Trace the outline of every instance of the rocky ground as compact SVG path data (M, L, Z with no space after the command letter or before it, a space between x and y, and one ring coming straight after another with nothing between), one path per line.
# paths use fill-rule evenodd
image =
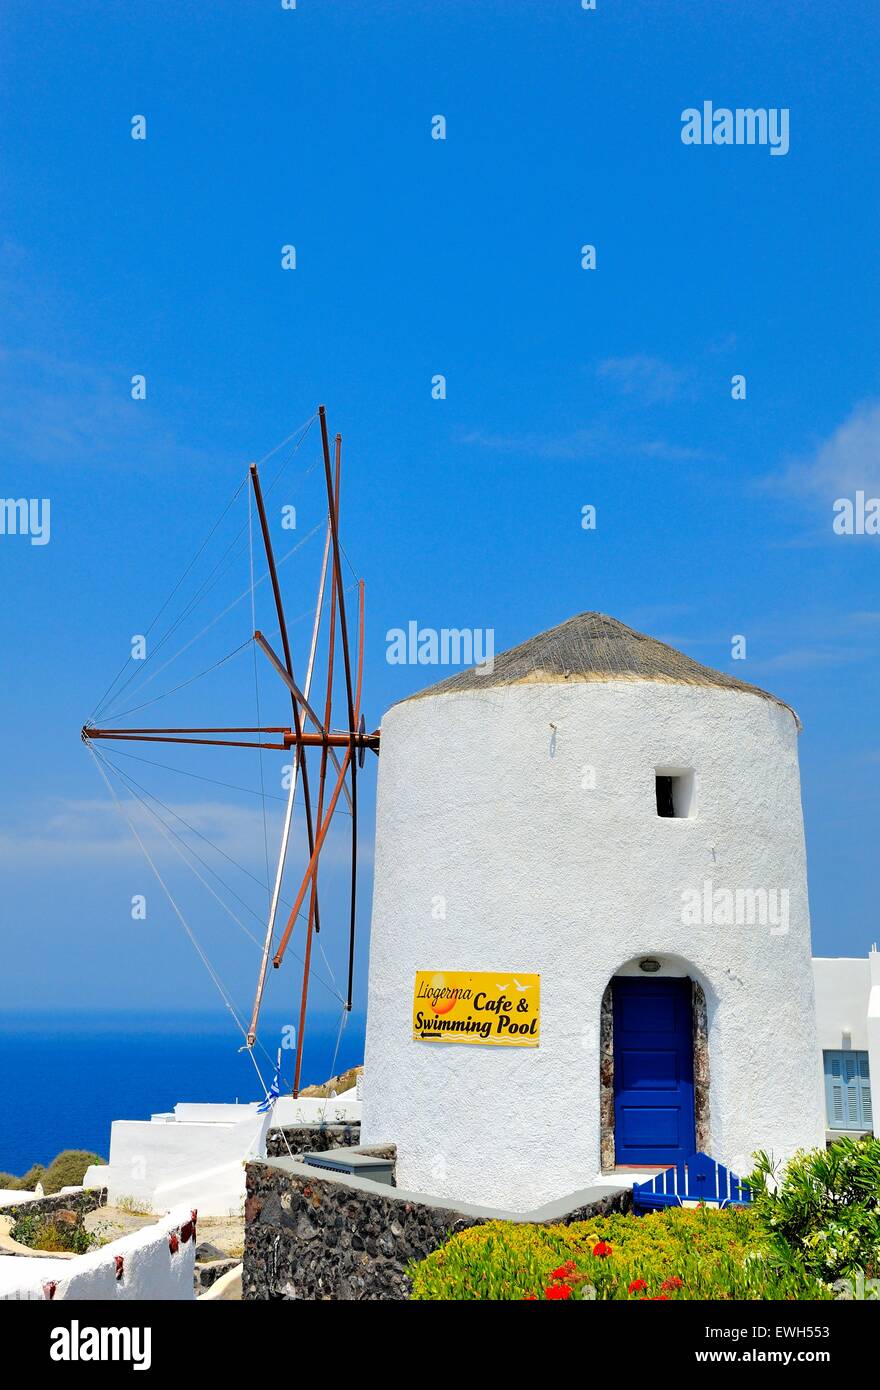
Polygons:
M198 1218L198 1248L209 1246L217 1252L215 1258L241 1258L244 1244L244 1220L242 1216L225 1218ZM105 1206L86 1214L84 1221L87 1230L97 1235L102 1244L155 1222L155 1215L135 1212L117 1207Z
M319 1085L313 1085L302 1088L299 1093L302 1097L328 1097L334 1095L339 1095L355 1086L359 1075L364 1071L363 1065L357 1065Z

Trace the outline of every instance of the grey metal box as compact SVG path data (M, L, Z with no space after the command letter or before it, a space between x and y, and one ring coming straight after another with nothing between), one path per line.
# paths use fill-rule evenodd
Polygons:
M351 1176L361 1177L392 1186L394 1185L394 1163L392 1159L359 1153L343 1148L321 1152L311 1152L302 1154L302 1162L308 1165Z

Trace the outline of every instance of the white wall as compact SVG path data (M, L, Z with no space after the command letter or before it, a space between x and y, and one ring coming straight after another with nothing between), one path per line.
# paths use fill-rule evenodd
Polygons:
M343 1124L361 1121L362 1107L356 1096L356 1091L353 1087L351 1091L334 1098L300 1097L296 1100L283 1096L276 1101L272 1123L273 1127L292 1126L299 1124Z
M126 1204L143 1211L163 1211L183 1201L197 1207L206 1216L224 1216L241 1212L245 1194L245 1160L265 1154L265 1138L269 1117L247 1107L237 1107L242 1115L237 1123L211 1122L185 1122L115 1121L111 1128L109 1165L86 1173L87 1185L106 1185L110 1204Z
M35 1199L38 1195L35 1191L16 1189L0 1189L0 1207L6 1207L21 1204Z
M873 948L867 958L815 958L813 962L816 993L817 1019L819 1039L819 1071L824 1083L822 1050L842 1050L867 1051L870 1077L871 1104L876 1132L880 1125L880 1004L880 954Z
M868 1050L867 1012L871 983L871 966L869 958L830 958L816 957L813 961L816 998L817 1026L821 1062L821 1050L842 1050L850 1047L854 1050ZM850 1037L848 1042L845 1036L848 1032Z
M869 996L867 1025L872 1113L874 1117L874 1132L880 1133L880 1085L880 953L875 949L870 953L871 983L871 991Z
M524 1210L584 1186L599 1174L599 1008L606 983L626 964L649 954L703 984L709 1010L711 1153L741 1172L759 1146L783 1156L823 1141L795 719L789 711L756 695L652 682L529 683L425 698L393 707L382 722L362 1142L396 1141L399 1185L447 1197ZM412 990L417 969L528 971L542 976L541 1043L537 1049L422 1043L411 1039ZM716 887L789 889L791 930L776 936L765 927L683 926L680 894L709 878ZM686 820L656 816L655 768L696 769L696 815ZM595 768L595 790L585 786L585 767ZM445 920L435 916L439 898L446 900Z
M349 1092L335 1098L325 1098L302 1096L295 1100L290 1096L280 1096L275 1103L271 1118L271 1127L292 1126L306 1124L322 1124L350 1123L360 1119L360 1108L354 1087ZM248 1117L257 1115L257 1101L249 1104L221 1104L180 1103L175 1106L173 1114L166 1116L152 1116L154 1120L185 1122L240 1122Z
M192 1210L182 1205L153 1225L127 1235L87 1254L66 1259L8 1256L0 1259L0 1300L43 1300L51 1296L55 1302L69 1299L113 1301L145 1300L186 1301L194 1300L195 1231L184 1240L185 1229L191 1222ZM122 1277L117 1277L116 1256L122 1257ZM172 1232L176 1237L177 1248L173 1253L168 1242Z
M109 1202L131 1206L140 1211L163 1211L180 1201L190 1202L206 1215L224 1216L241 1212L245 1195L245 1161L265 1156L268 1127L304 1124L339 1124L360 1121L362 1108L353 1091L339 1098L279 1097L272 1111L261 1114L256 1105L179 1103L172 1112L157 1113L148 1121L115 1121L111 1128L109 1165L89 1168L83 1181L87 1187L107 1187Z

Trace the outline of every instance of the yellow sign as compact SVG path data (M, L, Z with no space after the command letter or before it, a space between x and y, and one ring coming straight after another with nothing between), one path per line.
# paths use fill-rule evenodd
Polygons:
M416 973L413 1007L413 1039L431 1042L448 1042L537 1047L539 1042L540 1004L540 975L522 973L511 975L500 972L465 972L424 970Z

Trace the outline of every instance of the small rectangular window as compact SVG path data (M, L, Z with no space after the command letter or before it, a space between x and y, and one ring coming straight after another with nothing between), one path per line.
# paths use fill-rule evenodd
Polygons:
M694 771L690 769L679 769L657 768L655 772L655 788L657 815L666 818L691 818L696 815Z

